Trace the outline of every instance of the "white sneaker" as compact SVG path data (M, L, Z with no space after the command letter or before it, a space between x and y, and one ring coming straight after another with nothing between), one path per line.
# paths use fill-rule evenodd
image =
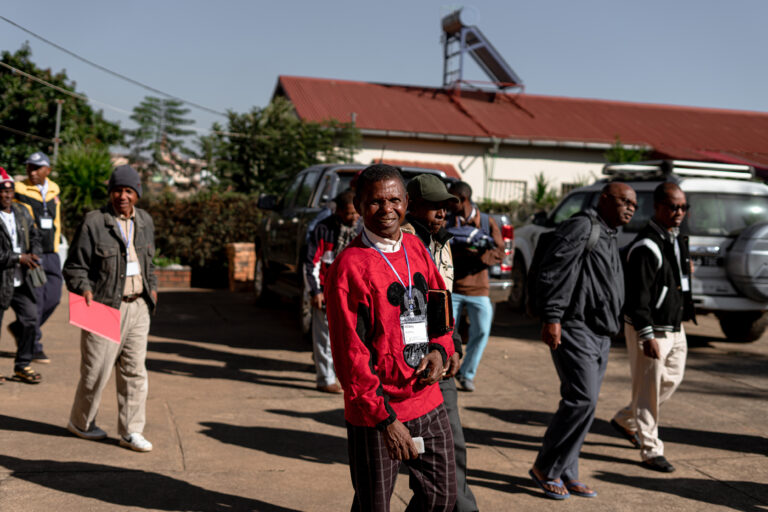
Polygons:
M119 441L120 446L128 448L135 451L142 452L147 452L151 451L153 447L152 443L145 439L141 433L130 433L127 437L122 435Z
M98 427L94 424L92 424L90 429L86 431L81 430L78 428L70 421L67 426L68 430L75 435L83 439L90 440L101 440L107 437L107 433L103 430Z

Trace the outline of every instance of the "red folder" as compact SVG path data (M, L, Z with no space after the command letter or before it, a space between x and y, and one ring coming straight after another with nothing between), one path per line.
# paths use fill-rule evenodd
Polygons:
M121 316L119 310L92 300L90 306L86 305L85 298L70 291L69 296L69 322L71 324L120 344L120 332Z

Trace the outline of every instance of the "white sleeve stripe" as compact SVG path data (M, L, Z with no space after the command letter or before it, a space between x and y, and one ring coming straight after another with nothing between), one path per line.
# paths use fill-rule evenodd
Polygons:
M657 244L648 238L644 238L634 244L630 249L627 255L627 260L629 260L633 251L639 247L646 247L650 249L655 256L657 261L657 271L661 269L662 265L662 256L661 251Z

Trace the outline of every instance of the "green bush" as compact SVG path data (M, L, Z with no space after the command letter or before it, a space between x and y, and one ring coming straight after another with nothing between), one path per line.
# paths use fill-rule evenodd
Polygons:
M85 144L77 142L62 146L55 167L55 174L53 178L61 188L62 214L63 227L65 236L71 240L75 230L87 212L93 209L97 209L108 203L108 196L106 184L112 172L112 165L109 151L106 146L99 144Z
M255 240L260 218L260 213L256 206L257 196L233 192L223 192L203 191L187 198L180 199L168 194L157 197L147 204L140 205L152 215L155 226L155 235L156 245L163 257L191 266L193 270L193 286L224 286L227 281L227 263L226 244L234 242L250 242Z

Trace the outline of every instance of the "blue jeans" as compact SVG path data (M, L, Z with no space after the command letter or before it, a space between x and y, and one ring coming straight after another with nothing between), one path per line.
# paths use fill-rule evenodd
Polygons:
M463 360L457 377L473 381L489 336L493 318L493 308L489 296L470 296L458 294L452 294L454 319L458 322L462 308L466 307L468 319L470 323L468 331L468 339Z

